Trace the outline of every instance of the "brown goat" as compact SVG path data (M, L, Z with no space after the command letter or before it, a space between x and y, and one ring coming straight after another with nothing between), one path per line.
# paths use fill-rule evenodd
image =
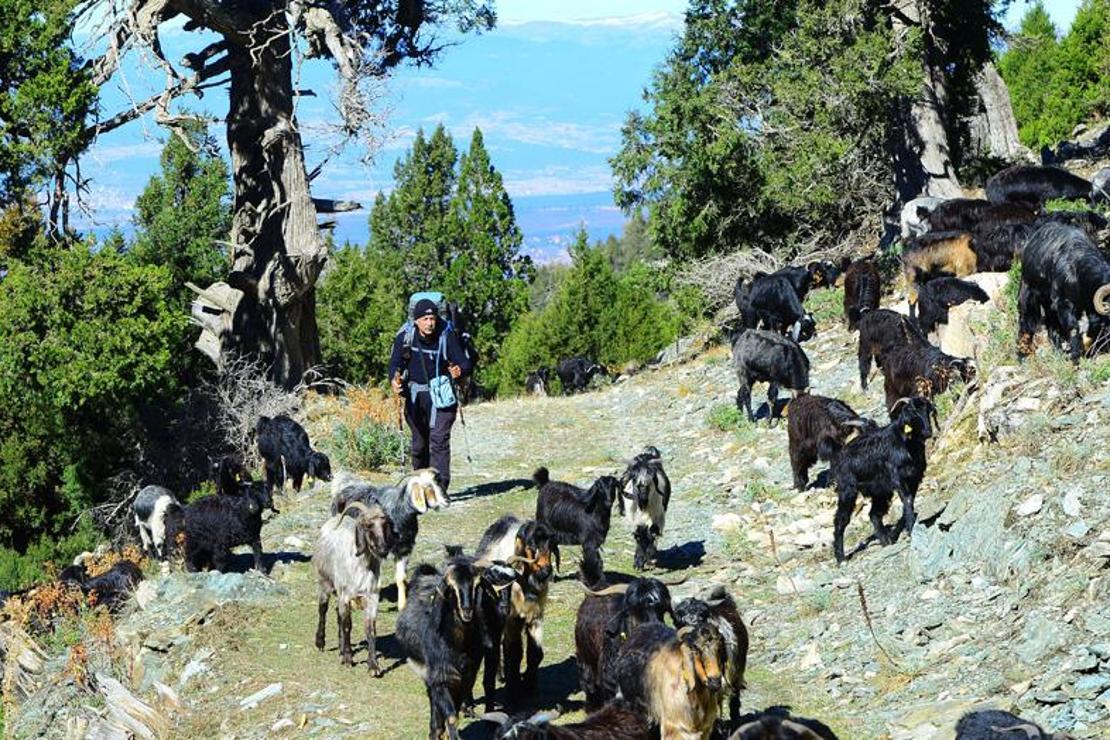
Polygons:
M808 484L808 470L820 459L831 460L834 454L848 442L853 435L876 428L874 422L862 418L846 404L838 400L818 395L804 394L791 401L784 412L788 420L788 446L795 489L804 491Z
M878 309L881 290L881 280L879 272L873 260L869 258L850 263L842 275L844 291L843 305L845 318L850 331L855 329L861 314L868 310Z
M957 277L964 277L977 271L977 255L973 248L972 235L966 232L934 232L915 239L910 244L910 248L902 257L904 273L907 285L907 296L911 305L917 302L917 283L922 282L929 276L938 276L942 274Z

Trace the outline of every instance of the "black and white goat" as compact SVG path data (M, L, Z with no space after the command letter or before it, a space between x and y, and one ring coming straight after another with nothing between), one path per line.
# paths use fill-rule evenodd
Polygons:
M178 533L183 530L184 519L184 508L169 490L161 486L149 485L139 491L132 503L132 512L144 551L161 560L166 560Z
M368 669L376 676L380 676L382 672L377 660L375 641L375 625L379 600L381 562L387 555L393 540L392 527L381 505L351 501L342 513L332 516L322 527L312 560L317 578L318 619L315 641L317 649L323 651L325 644L325 624L330 597L335 596L336 601L340 659L343 665L352 665L351 629L352 625L351 611L353 601L361 598L365 604L364 623L368 654Z
M587 490L568 483L550 480L550 474L544 466L535 471L533 479L538 488L535 519L550 526L559 545L581 545L583 554L581 576L584 584L588 586L599 584L604 577L600 548L609 533L612 506L616 502L624 514L620 481L612 476L601 476Z
M185 508L184 522L185 536L185 566L190 572L208 567L221 572L225 570L231 549L241 545L250 545L253 552L255 569L262 571L262 550L260 537L263 510L273 507L268 487L260 481L245 486L240 496L210 495L194 501Z
M722 586L715 586L703 599L687 598L676 604L674 610L676 627L696 627L706 623L720 634L724 653L719 657L725 684L725 693L729 702L729 719L734 721L738 720L740 704L739 693L745 687L744 680L749 642L747 629L739 613L735 600Z
M413 550L418 532L418 517L430 510L443 509L449 507L449 500L439 481L438 473L433 469L428 468L414 471L397 486L377 487L363 481L335 481L341 484L333 493L331 511L333 515L342 511L351 501L360 501L366 504L380 504L388 517L394 533L389 553L395 559L395 580L398 591L398 610L403 610L406 602L406 579L408 559Z
M304 476L330 482L332 476L329 458L323 453L312 449L307 433L301 425L286 415L282 414L271 418L262 415L255 426L255 435L259 452L265 463L265 480L271 491L276 487L279 492L283 489L287 474L292 481L294 490L300 492Z
M642 570L654 561L656 553L655 541L662 536L671 492L671 485L662 463L661 454L656 447L648 447L635 457L621 477L622 495L625 501L622 512L632 528L636 545L634 568Z

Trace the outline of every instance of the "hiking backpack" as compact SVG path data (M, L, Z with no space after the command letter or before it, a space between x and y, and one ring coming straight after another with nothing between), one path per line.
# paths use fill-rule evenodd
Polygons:
M443 324L443 328L440 338L440 351L446 354L446 337L449 332L458 333L464 352L473 365L478 362L478 355L471 336L459 320L459 310L457 304L448 303L443 293L436 291L422 291L410 295L407 308L407 319L396 334L403 339L402 356L407 363L410 359L416 329L413 313L418 302L425 299L435 302L438 317Z

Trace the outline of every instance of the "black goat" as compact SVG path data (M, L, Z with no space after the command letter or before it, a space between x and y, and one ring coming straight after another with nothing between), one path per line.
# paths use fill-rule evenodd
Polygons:
M1020 205L1010 203L1004 204L993 204L986 200L956 198L939 203L928 216L929 230L933 232L948 231L957 231L970 232L978 228L989 229L1006 224L1021 223L1031 223L1035 218L1035 213L1030 209Z
M844 299L843 297L844 314L850 331L855 330L862 314L878 308L881 294L881 280L879 272L873 260L863 259L851 263L843 273Z
M931 399L934 395L945 392L956 379L968 384L975 379L976 369L971 359L953 357L932 346L905 346L890 351L884 358L883 371L886 402L889 410L900 399L918 395Z
M609 377L608 371L604 367L597 363L582 357L576 357L559 361L556 366L556 373L559 377L563 387L564 394L568 394L586 390L595 376Z
M1024 740L1066 740L1072 736L1062 733L1050 733L1045 731L1037 724L1008 712L999 710L980 710L965 714L958 721L956 727L956 740L1013 740L1018 737Z
M784 707L773 707L764 711L743 716L733 724L735 728L727 740L839 740L828 726L817 720L794 716Z
M254 555L254 568L263 571L260 534L262 523L262 512L273 505L267 485L261 482L256 482L249 485L241 495L233 496L210 495L198 499L185 508L184 524L185 536L185 568L191 572L207 567L221 572L225 570L231 549L241 545L250 545Z
M917 322L925 336L936 330L937 325L941 323L948 324L948 310L969 301L984 303L991 300L984 290L974 283L956 278L943 277L932 280L924 284L919 290L917 308Z
M1019 165L1007 168L990 177L986 182L985 191L990 202L996 205L1008 203L1020 205L1033 210L1039 210L1048 199L1092 199L1092 185L1090 181L1059 168L1054 167Z
M636 547L633 566L640 571L654 561L656 553L655 540L662 536L671 490L669 478L663 468L661 454L657 448L649 447L636 456L621 477L622 497L628 502L623 508L624 515L632 528Z
M526 719L515 722L504 715L486 715L484 719L502 722L496 734L497 740L653 740L658 737L658 732L643 712L620 699L609 703L580 722L564 725L549 724L557 716L545 712L537 713Z
M88 576L83 564L69 566L59 574L59 581L71 583L79 587L91 605L105 606L111 611L116 611L121 607L143 579L142 570L131 560L119 560L108 570L96 576Z
M599 584L604 577L600 548L608 534L613 504L617 503L621 514L624 513L620 481L612 476L600 476L587 491L566 482L552 481L547 468L541 467L534 472L533 479L538 489L535 519L548 525L554 533L558 545L581 545L583 556L581 574L583 583L588 586Z
M844 446L852 435L867 431L872 431L877 428L873 421L861 417L846 404L838 400L818 395L804 394L791 401L786 410L789 452L795 488L800 491L807 487L809 468L820 459L828 461Z
M638 578L627 584L618 584L588 595L580 605L576 615L575 630L575 653L580 685L584 693L587 709L595 709L616 695L617 683L614 668L622 644L635 626L655 622L662 623L665 615L674 616L670 594L666 585L654 578Z
M438 740L445 735L453 740L458 740L458 713L464 703L472 699L474 683L484 654L483 636L484 632L483 618L488 603L497 601L497 591L513 582L517 573L506 565L477 561L471 557L456 555L448 559L442 572L428 565L419 565L408 587L407 603L397 620L395 635L405 650L408 663L425 684L430 707L429 740Z
M374 486L362 481L341 482L334 494L331 506L332 516L341 513L352 501L359 501L366 505L377 504L383 508L390 522L393 534L389 551L395 562L395 581L398 592L398 610L403 610L405 605L406 581L408 559L414 547L418 532L418 517L430 510L439 510L449 506L449 499L440 484L438 474L434 469L428 468L414 471L397 486Z
M271 491L276 487L280 492L283 488L287 474L291 478L294 490L300 492L304 476L330 482L332 476L328 457L323 453L312 449L307 433L301 425L286 415L279 415L272 418L261 416L254 429L259 452L265 463L265 481Z
M533 520L526 521L512 515L505 515L485 531L475 553L480 560L505 562L516 570L517 578L508 589L505 615L498 613L492 624L488 625L483 683L487 711L492 711L501 644L504 648L504 674L509 703L517 703L525 692L533 693L537 688L538 670L544 655L542 642L544 614L554 566L558 567L560 556L555 534L547 524ZM520 666L527 652L527 667L522 675Z
M734 293L743 326L748 329L763 328L782 334L788 334L796 341L804 341L815 336L815 323L812 316L805 311L798 293L790 278L784 274L757 275L748 286L738 282Z
M869 517L879 542L884 545L894 542L903 529L910 535L915 522L914 499L926 468L925 443L932 435L931 418L935 416L935 408L930 401L918 397L901 399L891 409L891 423L849 442L833 460L830 475L836 487L838 499L834 520L834 554L838 563L845 562L843 537L860 493L871 500ZM888 512L893 494L898 495L902 503L902 517L893 532L883 524L883 517Z
M825 287L830 287L834 285L839 275L840 270L837 265L829 261L811 261L803 266L788 266L771 273L771 277L784 277L789 280L799 299L804 301L810 289Z
M1030 352L1033 336L1042 325L1046 325L1051 339L1059 346L1069 343L1071 360L1076 363L1084 351L1085 340L1096 346L1104 343L1110 328L1110 262L1082 228L1058 223L1045 223L1031 236L1022 254L1022 279L1019 294L1019 357ZM1086 337L1081 335L1080 320L1085 315L1088 321Z
M526 393L530 395L543 396L548 395L547 390L547 386L550 372L549 368L542 367L528 374L526 377L524 385Z
M780 386L800 392L809 387L809 359L798 344L782 336L766 331L750 329L736 335L732 342L732 359L739 383L736 399L737 409L746 410L749 421L755 421L751 403L751 385L756 382L768 382L769 423L775 419L775 406Z
M674 606L675 627L695 627L707 623L720 634L724 653L718 659L722 666L726 692L729 703L729 717L732 722L739 718L740 692L745 686L744 679L749 641L747 629L739 613L735 600L722 586L716 586L702 599L688 597Z
M1108 221L1095 211L1086 210L1082 211L1054 211L1043 214L1031 223L1004 224L990 228L977 228L974 233L973 240L974 249L978 257L978 271L1008 271L1015 257L1020 259L1028 239L1041 225L1051 222L1075 226L1083 229L1091 239L1097 243L1100 232L1108 227Z
M881 368L885 354L898 347L909 345L929 346L929 342L914 321L904 315L888 309L878 309L866 313L862 316L859 325L858 359L860 383L862 389L867 390L872 360Z
M217 495L240 495L243 488L253 482L253 478L240 457L236 455L224 455L212 467L212 473Z

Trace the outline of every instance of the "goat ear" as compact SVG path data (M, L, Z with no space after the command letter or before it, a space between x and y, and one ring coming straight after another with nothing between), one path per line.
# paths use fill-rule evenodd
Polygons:
M552 546L552 552L555 562L555 569L556 573L559 573L561 569L560 552L558 548L558 545L553 543Z
M682 657L682 666L681 673L687 692L691 692L695 690L697 686L697 668L695 662L695 656L693 651L687 644L683 643L679 646Z
M355 557L361 557L367 554L370 549L370 543L365 529L360 523L356 523L355 530Z
M426 513L428 507L423 485L415 480L411 479L406 485L411 505L420 514Z

